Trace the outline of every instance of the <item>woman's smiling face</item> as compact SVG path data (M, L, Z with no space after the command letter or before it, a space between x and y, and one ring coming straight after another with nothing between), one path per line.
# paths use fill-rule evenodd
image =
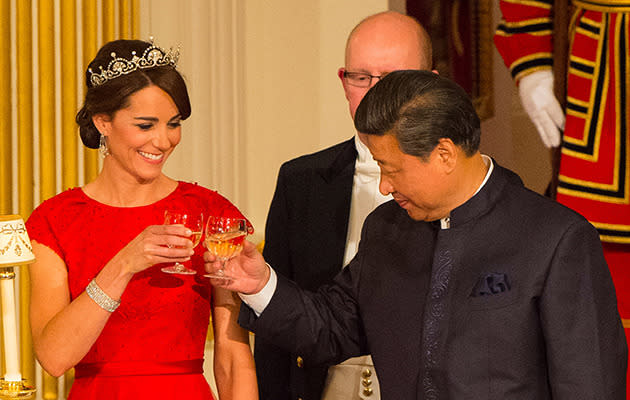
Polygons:
M146 182L155 179L161 175L163 166L167 158L180 141L181 137L181 116L171 97L164 91L156 86L149 86L129 96L128 101L128 106L115 112L111 118L101 114L94 117L94 122L99 131L106 136L109 153L104 162L110 163L115 168L134 177L139 182Z

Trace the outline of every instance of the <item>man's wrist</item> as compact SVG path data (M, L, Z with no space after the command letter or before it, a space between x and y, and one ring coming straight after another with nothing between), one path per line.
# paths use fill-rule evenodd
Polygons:
M266 283L258 292L251 294L238 293L239 297L255 312L257 316L260 316L271 300L276 289L277 283L277 275L271 266L266 263L267 266L268 276Z
M270 265L266 262L265 263L265 264L267 268L265 270L264 277L261 281L261 286L257 287L255 292L250 294L253 294L260 293L265 287L269 282L271 275L271 271L272 269Z

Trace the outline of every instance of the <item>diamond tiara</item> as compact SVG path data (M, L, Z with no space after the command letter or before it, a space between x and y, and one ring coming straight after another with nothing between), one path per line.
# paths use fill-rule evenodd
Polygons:
M137 70L163 66L176 66L179 58L179 48L174 52L171 48L168 52L163 49L158 47L153 44L153 38L149 38L151 44L143 53L141 57L137 56L136 51L132 51L132 56L131 61L117 56L115 52L111 53L112 60L108 64L106 69L99 65L100 73L94 72L91 68L87 69L90 75L89 80L94 88L120 76L128 74Z

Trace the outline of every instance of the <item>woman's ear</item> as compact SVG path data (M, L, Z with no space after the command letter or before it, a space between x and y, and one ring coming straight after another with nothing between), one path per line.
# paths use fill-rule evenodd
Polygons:
M108 136L111 126L111 118L107 115L103 113L99 114L92 115L92 120L94 125L99 132L100 133L105 136Z

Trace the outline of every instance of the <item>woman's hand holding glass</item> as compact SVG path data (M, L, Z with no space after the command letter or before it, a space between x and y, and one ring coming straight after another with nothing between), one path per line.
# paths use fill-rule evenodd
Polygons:
M191 234L189 238L192 243L193 250L199 243L203 234L204 221L202 213L192 213L166 210L164 214L164 225L182 225L190 230ZM161 268L163 272L173 274L180 274L189 275L196 274L196 271L187 267L178 261L173 265ZM168 247L175 247L172 245L168 245Z
M134 274L147 269L157 264L189 261L194 252L190 238L191 233L190 229L180 225L152 225L147 227L114 256L109 262L117 266L122 274Z

